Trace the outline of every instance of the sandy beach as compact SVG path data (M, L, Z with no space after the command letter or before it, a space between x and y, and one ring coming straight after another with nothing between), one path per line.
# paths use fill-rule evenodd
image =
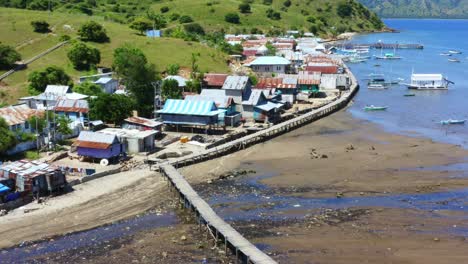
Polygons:
M214 192L209 193L214 187L230 196L230 191L218 176L234 170L253 170L256 175L271 174L258 182L270 188L270 192L287 197L313 198L360 197L384 197L397 194L432 193L468 187L468 177L456 177L457 172L436 167L466 161L468 151L453 145L435 143L428 139L390 134L367 122L354 119L346 112L342 111L331 116L267 142L215 160L184 168L180 170L208 201ZM353 217L328 217L334 221L317 222L314 218L323 219L323 210L303 208L305 218L299 221L235 221L233 225L254 242L268 245L267 251L277 260L283 263L399 263L451 263L464 259L466 245L464 235L446 231L449 227L468 228L464 220L466 212L443 211L445 217L435 216L429 211L404 208L391 208L383 206L358 206L345 214ZM30 204L27 208L39 208L25 215L23 207L0 219L0 236L9 238L1 240L0 247L10 247L25 241L36 240L87 229L113 222L156 208L164 212L174 210L169 201L173 200L163 180L156 173L142 170L113 175L77 186L75 191L64 196L52 198L44 205ZM206 245L200 248L195 224L188 223L180 227L181 232L173 232L166 228L154 229L136 234L109 250L98 251L86 257L86 261L105 264L110 256L117 263L125 263L130 259L124 258L130 247L134 259L165 263L161 258L163 254L175 255L181 247L171 244L170 240L179 240L182 232L187 239L181 244L188 256L192 252L197 259L212 252ZM174 259L172 263L184 263L181 259ZM339 210L333 209L330 214L340 214ZM241 179L233 178L234 183Z

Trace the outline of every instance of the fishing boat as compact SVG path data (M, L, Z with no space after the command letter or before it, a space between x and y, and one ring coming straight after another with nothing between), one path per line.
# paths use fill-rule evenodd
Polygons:
M375 56L376 59L387 60L395 60L402 59L402 57L398 56L397 56L393 53L386 53L382 56Z
M443 120L439 122L443 125L461 124L464 124L466 120L457 120L449 119L447 120Z
M385 106L380 106L368 105L370 106L365 106L364 109L366 111L382 111L387 109L389 107Z
M451 54L462 54L462 52L457 50L449 50L448 52Z
M411 82L408 84L403 84L406 85L409 89L424 90L447 90L449 85L450 84L454 84L453 82L448 80L441 74L412 74L411 77Z
M452 56L452 54L450 53L440 53L440 56Z
M454 62L459 63L460 61L460 60L453 58L448 59L449 62Z
M404 94L405 97L412 97L416 95L412 93L411 93L407 94Z
M351 56L350 58L349 56L348 62L353 63L359 63L366 62L367 60L367 59L359 57L360 56Z
M368 84L368 89L380 90L384 90L389 88L388 86L383 84L377 83L371 83L373 84Z

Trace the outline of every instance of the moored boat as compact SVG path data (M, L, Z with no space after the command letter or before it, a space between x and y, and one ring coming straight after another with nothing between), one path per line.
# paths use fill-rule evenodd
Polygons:
M404 94L405 97L412 97L416 95L412 93L411 93L407 94Z
M386 54L379 56L375 56L376 59L385 60L393 60L402 59L402 57L398 56L397 56L393 53L386 53Z
M448 52L452 54L462 54L462 52L457 50L449 50Z
M460 60L453 58L448 59L449 62L455 62L459 63L460 61Z
M439 122L443 125L459 124L464 124L466 120L459 120L449 119L447 120L443 120Z
M441 74L412 74L411 77L411 82L408 84L403 84L406 85L409 89L424 90L447 90L449 85L450 84L454 84L454 83L448 80Z
M440 53L441 56L452 56L452 54L450 53Z
M365 106L364 109L366 111L382 111L387 109L389 107L385 106L380 106L368 105L370 106Z

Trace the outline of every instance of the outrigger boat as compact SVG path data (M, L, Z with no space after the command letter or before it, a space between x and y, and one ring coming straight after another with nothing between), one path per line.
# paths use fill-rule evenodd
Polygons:
M449 119L447 120L443 120L439 122L443 125L461 124L464 124L466 120L457 120Z
M412 97L416 95L412 93L411 93L407 94L404 94L405 97Z
M385 106L378 106L370 105L363 108L365 109L363 110L368 111L382 111L387 109L389 107Z
M379 83L371 83L373 84L368 84L368 89L381 90L387 89L390 88L386 85Z
M424 90L447 90L449 85L450 84L454 84L454 82L448 80L441 74L412 74L411 77L411 83L407 84L403 84L406 85L409 89Z
M457 50L449 50L448 52L452 54L462 54L462 52Z
M441 56L452 56L452 54L450 53L440 53Z
M453 58L448 59L449 62L455 62L459 63L460 61L460 60Z
M397 56L393 53L386 53L382 56L375 56L376 59L389 60L393 60L402 59L402 57Z

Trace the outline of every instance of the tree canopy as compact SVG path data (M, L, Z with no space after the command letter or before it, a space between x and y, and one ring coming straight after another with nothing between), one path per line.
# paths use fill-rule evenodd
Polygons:
M13 47L6 45L0 43L0 69L2 69L7 70L12 68L15 64L15 62L21 60L21 56Z
M135 30L139 31L141 35L145 35L144 34L147 30L152 29L153 26L151 21L145 18L143 18L141 17L136 19L130 24L130 28Z
M162 82L161 89L161 95L163 99L163 100L170 99L182 99L182 91L179 87L177 80L171 79L167 79Z
M17 144L17 140L16 136L13 132L9 130L9 127L4 118L0 117L0 153L4 153L8 150L13 147Z
M148 63L147 59L143 52L140 49L128 44L125 45L114 50L114 54L113 69L119 76L122 79L123 83L135 98L137 105L137 109L142 116L149 116L152 112L154 101L154 89L153 84L156 80L156 74L155 65Z
M235 24L239 24L240 22L240 18L238 14L236 13L229 13L225 15L225 21L231 23Z
M74 92L90 96L98 96L102 94L103 94L102 88L100 85L90 82L84 82L75 86L73 89Z
M91 47L82 42L75 42L72 46L68 52L67 56L73 65L74 68L78 70L89 70L93 66L97 65L101 59L100 52L97 48Z
M131 98L127 96L118 94L103 94L98 97L90 100L90 118L97 120L101 120L105 122L120 125L123 121L123 120L129 117L135 108L135 101Z
M81 26L78 31L78 35L80 36L81 40L86 41L99 42L97 43L107 42L109 41L109 37L107 35L106 31L102 25L94 21L88 21Z
M34 20L36 21L31 21L31 24L33 28L34 32L42 33L46 33L50 31L49 28L49 24L44 20Z
M40 93L45 91L47 85L65 85L72 86L73 83L70 77L65 72L62 68L55 66L50 66L44 69L32 72L28 77L29 85L31 93Z

